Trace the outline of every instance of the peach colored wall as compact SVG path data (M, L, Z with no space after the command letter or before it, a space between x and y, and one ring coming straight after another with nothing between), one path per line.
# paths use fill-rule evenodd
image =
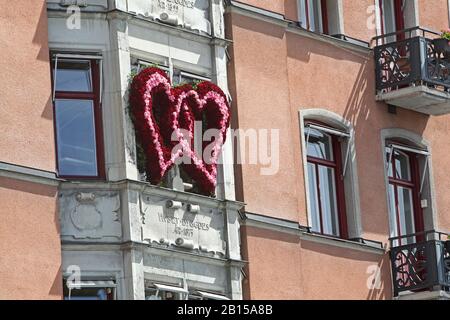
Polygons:
M368 42L376 35L376 28L369 28L374 25L375 21L375 11L368 9L373 8L374 4L374 0L360 0L356 1L352 0L342 0L343 11L343 15L344 31L345 35ZM368 25L368 21L370 22Z
M301 240L296 236L250 227L245 227L246 240L245 244L246 258L249 262L246 272L248 276L244 283L244 299L267 299L271 300L304 299L387 299L391 298L390 268L388 255L379 255L319 244L305 240ZM371 276L376 267L380 267L381 283L380 288L372 288L367 285L372 280ZM271 252L268 260L267 252Z
M450 133L447 123L450 116L432 117L398 108L398 115L388 114L385 104L375 102L374 66L371 55L337 48L331 45L289 33L285 34L282 29L250 18L233 15L233 45L234 77L230 76L232 89L236 88L234 105L240 128L267 128L280 129L281 142L280 151L280 170L278 174L269 178L259 174L260 167L246 164L241 167L243 182L243 199L247 204L248 211L304 222L306 218L304 185L298 119L298 110L309 108L324 108L341 115L352 122L355 127L361 203L364 227L368 235L384 240L388 232L387 210L383 169L383 155L377 150L381 150L380 129L395 127L404 128L424 136L431 144L434 150L447 150L446 141L435 137ZM436 176L436 194L441 194L442 205L447 206L450 198L442 196L446 194L447 177ZM433 168L445 168L448 164L447 157L434 157Z
M6 0L0 0L0 37L1 41L0 60L1 72L0 85L0 117L1 121L0 130L0 161L13 163L51 171L55 171L54 140L54 134L52 118L51 89L48 46L47 42L47 18L45 1L18 0L13 2Z
M238 0L239 2L244 3L267 10L273 12L284 15L286 19L294 21L298 21L298 9L297 4L298 0Z
M260 175L258 166L245 164L238 167L236 184L241 187L240 200L246 203L246 211L296 221L303 225L307 225L307 216L301 145L299 133L298 111L307 108L323 108L342 116L351 122L355 129L362 226L364 238L387 242L389 234L388 213L384 175L384 156L381 151L381 130L385 128L403 128L421 135L430 142L433 153L433 165L437 206L439 217L438 228L444 231L450 231L450 195L450 177L447 172L450 167L448 137L450 133L450 116L432 117L398 108L396 115L388 113L386 104L375 102L374 63L372 54L340 48L331 44L289 33L268 23L236 14L229 14L226 19L229 26L228 35L234 42L230 51L232 58L229 76L236 124L242 129L255 128L279 128L281 137L280 156L280 169L277 175L269 177ZM336 265L336 269L330 269L329 273L336 276L357 273L356 278L333 284L351 288L356 291L345 297L366 299L370 295L365 285L367 262L373 263L374 258L361 256L359 260L354 252L331 248L324 245L299 243L294 239L283 239L281 235L265 234L261 231L251 231L247 238L249 269L251 298L298 298L320 298L341 297L332 294L330 290L314 290L315 280L304 279L315 272L321 258L326 260L325 266ZM298 293L288 289L280 289L271 297L268 289L300 283L305 293ZM269 263L264 252L271 252L275 257ZM389 297L390 287L377 297ZM274 271L282 270L283 278L277 278ZM328 281L324 280L320 285L326 288ZM346 286L347 281L353 285Z
M428 28L439 32L443 29L449 29L449 11L448 4L446 0L419 0L419 18L420 26Z
M1 44L0 57L1 76L0 81L0 161L55 172L54 133L52 117L51 89L48 46L46 5L44 0L38 1L20 0L14 1L0 0L0 39ZM57 210L56 188L38 184L0 177L0 299L62 299L61 259L61 252Z
M270 11L284 15L285 13L285 0L279 0L275 1L271 0L237 0L242 3L243 3Z
M243 28L253 30L249 32L243 32L239 41L251 43L251 52L260 51L264 54L257 58L251 54L247 55L245 46L234 46L233 50L239 61L236 71L236 78L244 80L239 82L238 90L242 93L236 96L235 106L239 104L238 119L241 128L270 129L284 128L291 122L288 87L287 70L287 65L279 62L281 56L286 57L286 43L283 29L275 26L267 26L236 16ZM288 185L293 187L285 188L276 193L268 192L267 177L260 174L261 166L246 166L242 172L244 181L251 181L252 189L244 188L244 199L252 199L249 211L275 215L289 219L298 220L298 197L296 176L291 173L299 170L295 165L296 154L290 143L290 131L281 129L280 134L280 152L283 156L280 160L280 165L282 169L276 176L270 177L272 183L279 185ZM269 112L270 116L261 116L264 110ZM267 92L277 92L267 99ZM245 112L240 112L245 106L249 106ZM253 92L257 92L265 94L254 95ZM254 80L246 77L251 74ZM272 207L267 207L267 203L271 203ZM281 196L284 201L279 201Z
M61 252L58 215L56 210L57 192L56 187L52 187L0 177L0 253L0 299L62 299L62 277L60 272L61 262Z

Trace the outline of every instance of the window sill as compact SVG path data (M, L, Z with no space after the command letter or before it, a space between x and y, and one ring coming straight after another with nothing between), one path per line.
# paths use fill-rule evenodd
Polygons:
M329 246L333 246L342 248L346 249L355 250L367 253L375 254L379 255L383 255L387 252L385 244L383 250L382 248L371 245L349 240L341 239L324 235L308 233L309 232L303 232L299 235L301 240L313 242Z

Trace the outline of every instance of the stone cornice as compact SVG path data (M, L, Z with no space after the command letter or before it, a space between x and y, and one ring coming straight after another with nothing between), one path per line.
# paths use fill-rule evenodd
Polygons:
M4 162L0 162L0 177L4 177L18 180L47 185L54 186L58 186L63 180L57 178L56 173L38 169L23 166Z

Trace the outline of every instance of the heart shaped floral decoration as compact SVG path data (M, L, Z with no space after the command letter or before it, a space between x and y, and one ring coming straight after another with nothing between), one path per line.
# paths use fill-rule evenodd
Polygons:
M157 67L151 67L145 69L134 77L130 89L130 104L133 115L137 138L146 155L146 170L149 181L153 184L159 184L164 176L178 160L186 173L196 182L201 192L205 194L213 194L217 183L217 166L220 153L225 140L230 121L230 107L223 91L216 85L208 81L200 82L195 89L190 85L183 85L172 89L170 81L165 72ZM202 123L202 138L204 134L212 139L202 139L202 149L200 154L194 149L195 127L195 121Z

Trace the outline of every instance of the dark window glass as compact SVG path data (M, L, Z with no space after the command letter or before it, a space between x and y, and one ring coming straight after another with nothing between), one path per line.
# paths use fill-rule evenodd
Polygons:
M93 92L92 84L91 65L90 61L78 61L62 60L58 60L58 69L56 77L56 91L75 92Z
M54 81L56 87L54 104L58 175L67 178L103 178L104 174L102 130L99 96L99 65L97 60L58 59L57 70ZM53 69L57 63L55 59Z
M56 100L55 105L57 136L58 158L59 174L65 176L93 176L97 175L97 165L96 142L93 102L88 100Z

